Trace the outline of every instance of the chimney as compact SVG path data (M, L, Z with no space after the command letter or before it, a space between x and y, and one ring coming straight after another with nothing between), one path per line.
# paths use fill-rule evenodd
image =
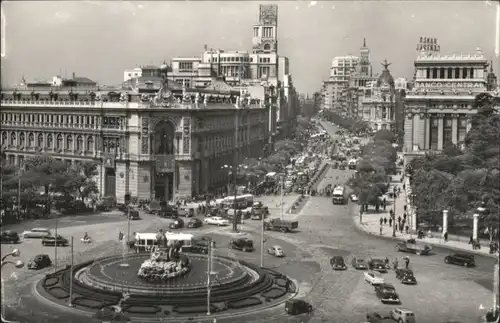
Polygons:
M76 75L75 76L75 72L72 73L72 78L75 79Z

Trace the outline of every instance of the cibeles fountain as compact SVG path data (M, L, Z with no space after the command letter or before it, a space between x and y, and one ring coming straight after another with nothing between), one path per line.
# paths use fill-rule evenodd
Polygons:
M250 306L255 310L275 306L294 296L297 291L295 284L287 277L272 270L226 256L230 252L218 249L216 253L208 242L208 250L197 254L190 242L170 240L171 234L159 232L155 234L147 234L156 242L148 251L142 250L125 254L114 255L81 263L74 266L72 271L68 268L46 276L37 286L38 294L50 301L59 305L68 305L71 292L71 309L93 313L99 312L104 309L121 312L131 317L186 317L193 318L197 316L206 317L207 313L218 318L235 316L240 309L247 311Z

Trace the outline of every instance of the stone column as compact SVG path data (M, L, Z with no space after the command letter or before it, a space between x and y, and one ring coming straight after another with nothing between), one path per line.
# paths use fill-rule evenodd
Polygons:
M425 132L424 139L425 137L424 148L426 150L430 149L430 119L428 114L423 120L424 128Z
M443 131L444 121L442 117L439 117L438 122L438 143L437 148L438 150L442 150L443 148Z
M478 228L479 214L474 214L473 217L473 238L474 240L478 238Z
M442 211L443 215L443 223L442 232L443 236L447 231L448 227L448 210L444 210Z
M456 116L453 116L452 123L452 142L455 146L458 142L458 120Z
M466 130L467 134L471 129L472 125L471 124L471 120L468 116L467 121Z
M415 208L412 205L411 207L411 229L412 231L416 231L417 229L417 216Z

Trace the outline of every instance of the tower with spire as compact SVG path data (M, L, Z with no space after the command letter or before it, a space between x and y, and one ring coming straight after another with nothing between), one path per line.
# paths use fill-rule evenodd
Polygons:
M370 49L367 47L366 42L366 38L363 38L363 44L361 48L360 46L360 52L359 71L359 75L362 76L372 76L372 67L370 61Z
M495 91L497 88L497 78L493 70L493 61L490 61L490 68L489 72L487 76L487 90L490 91Z

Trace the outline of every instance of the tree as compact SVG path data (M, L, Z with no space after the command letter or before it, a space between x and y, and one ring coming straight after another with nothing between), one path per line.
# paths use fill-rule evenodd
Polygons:
M376 132L373 139L375 140L373 141L385 141L391 143L391 144L395 142L395 136L391 131L387 130L383 129L385 130L380 130Z

